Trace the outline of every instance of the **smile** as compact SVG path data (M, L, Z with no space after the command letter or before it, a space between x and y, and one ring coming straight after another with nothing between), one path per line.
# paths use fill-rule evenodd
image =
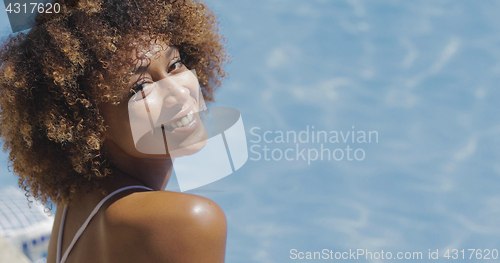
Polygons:
M191 110L190 112L176 121L168 122L170 123L165 124L166 126L173 129L178 128L189 126L189 124L193 121L194 117L193 116L193 111Z

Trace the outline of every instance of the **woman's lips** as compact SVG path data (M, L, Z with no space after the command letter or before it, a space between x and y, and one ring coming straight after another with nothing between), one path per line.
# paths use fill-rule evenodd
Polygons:
M162 122L163 122L167 117L170 121L162 123L167 127L171 127L171 124L178 122L176 121L181 121L182 118L195 111L194 103L190 103L188 102L187 104L183 106L181 110L171 117L170 113L171 114L172 109L162 109L162 113L164 111L165 115L162 114L161 113L159 118L160 118ZM165 116L170 115L169 117ZM170 128L174 128L176 127L172 127Z
M166 124L168 126L173 129L178 128L184 127L188 125L193 119L193 111L191 110L188 114L182 117L175 121L172 121Z

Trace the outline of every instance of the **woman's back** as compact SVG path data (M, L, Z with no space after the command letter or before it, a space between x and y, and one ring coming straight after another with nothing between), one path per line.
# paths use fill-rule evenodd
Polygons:
M141 189L130 189L113 197L103 205L90 222L68 255L66 263L103 262L224 262L226 232L226 220L224 214L218 205L208 199L193 195L165 191L159 192L136 192ZM79 229L93 210L88 204L97 200L89 195L69 207L63 233L61 256L65 252ZM63 207L58 207L56 215L47 258L47 263L56 263L57 247L57 240L63 212Z

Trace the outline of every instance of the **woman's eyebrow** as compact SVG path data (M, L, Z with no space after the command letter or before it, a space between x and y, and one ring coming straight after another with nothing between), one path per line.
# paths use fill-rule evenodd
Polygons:
M140 65L142 66L137 67L134 67L131 72L131 73L136 74L145 73L143 72L147 71L150 65L150 61L146 64L148 65L142 65L143 63L144 60L140 60ZM177 48L168 48L167 50L167 54L165 54L166 59L167 58L170 58L176 54ZM146 61L149 59L145 59ZM137 64L139 64L138 62Z
M137 74L144 73L149 67L151 63L151 60L147 58L139 59L141 58L136 58L134 64L135 65L130 72L133 74Z
M147 65L134 68L131 72L131 73L136 74L144 73L149 67L150 63L147 64Z

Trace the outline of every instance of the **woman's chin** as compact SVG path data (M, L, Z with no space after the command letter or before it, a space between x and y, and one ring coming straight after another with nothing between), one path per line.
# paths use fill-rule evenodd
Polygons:
M192 155L196 154L204 148L206 144L206 141L200 141L200 142L192 144L188 145L190 146L179 147L174 150L169 150L166 154L165 151L152 151L151 148L145 149L136 148L142 157L153 158L175 158Z
M171 158L175 158L179 157L192 155L197 153L202 150L205 146L206 144L206 140L202 140L195 143L190 143L186 146L179 145L181 146L179 148L175 150L169 151L169 154Z
M163 132L160 127L145 134L139 139L135 145L136 149L141 153L149 155L156 155L153 157L169 157L173 158L195 154L205 147L207 138L207 134L203 125L199 125L195 130L188 134L178 134L167 131Z

